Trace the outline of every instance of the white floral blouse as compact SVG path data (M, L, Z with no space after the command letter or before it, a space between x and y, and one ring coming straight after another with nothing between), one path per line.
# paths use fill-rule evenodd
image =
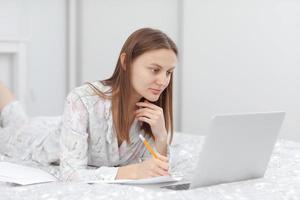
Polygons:
M88 85L84 85L73 90L67 97L63 119L63 124L61 134L61 152L60 159L61 175L64 180L111 180L115 178L119 166L125 165L138 162L146 157L150 157L150 153L145 148L138 135L143 134L153 145L153 140L144 134L140 129L141 123L135 120L129 132L131 144L127 144L125 140L118 148L118 142L113 125L111 106L111 101L93 94L94 92ZM108 91L110 88L101 84L99 81L92 84L102 91ZM88 169L86 165L100 167L95 169Z
M67 181L104 180L111 180L115 179L117 173L118 167L139 162L151 156L144 146L138 135L143 134L146 139L154 146L154 141L140 129L141 123L135 120L132 125L129 134L131 143L129 145L125 140L119 147L116 134L113 125L111 106L111 101L94 94L94 91L87 85L83 85L72 90L67 96L63 116L61 117L41 117L29 118L18 101L13 102L4 108L0 114L0 152L9 156L18 157L22 159L31 159L39 162L43 164L56 163L60 163L61 179ZM102 91L106 91L110 89L99 82L91 83Z

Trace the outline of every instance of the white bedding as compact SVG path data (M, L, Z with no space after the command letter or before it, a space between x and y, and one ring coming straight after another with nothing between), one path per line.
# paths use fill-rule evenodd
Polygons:
M207 200L212 199L241 199L269 200L284 199L295 200L300 199L300 143L280 139L277 143L264 178L214 186L184 191L175 191L163 189L155 189L147 187L98 183L99 184L69 183L59 182L25 186L16 186L4 183L0 183L0 200L14 199L28 199L32 200L37 199L69 199L89 199L93 200L100 199L167 199L203 199ZM176 175L182 175L189 176L195 166L197 161L196 157L201 147L202 137L186 134L175 134L174 143L171 154L177 157L171 157L172 173ZM59 171L57 166L39 166L39 167L57 176ZM0 156L0 160L14 161L4 156ZM24 163L29 165L38 166L37 163Z

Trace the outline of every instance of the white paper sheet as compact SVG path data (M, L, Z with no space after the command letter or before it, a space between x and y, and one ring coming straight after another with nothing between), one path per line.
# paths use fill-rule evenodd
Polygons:
M0 181L3 182L13 183L23 185L51 182L58 181L55 177L48 173L42 170L35 168L17 164L12 163L8 162L0 162Z
M145 179L139 179L135 180L131 179L123 179L108 181L103 181L99 180L93 181L88 181L88 183L101 183L118 184L135 185L144 185L153 184L168 183L180 181L182 179L181 177L163 176L158 176L160 177L156 177Z

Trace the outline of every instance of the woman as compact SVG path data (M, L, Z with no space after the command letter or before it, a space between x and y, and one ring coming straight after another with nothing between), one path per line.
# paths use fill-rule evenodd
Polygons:
M172 73L177 63L177 48L174 42L165 34L159 30L144 28L136 31L129 36L121 50L115 70L112 76L108 79L85 84L72 90L67 97L63 117L29 119L13 96L5 86L0 86L0 106L2 127L0 133L1 139L6 145L0 150L10 156L20 157L24 159L32 159L42 163L51 163L60 161L61 176L63 180L102 180L125 179L137 179L168 175L169 164L167 155L168 145L172 138L173 130L172 105ZM139 138L139 134L143 135L158 153L158 158L153 158Z

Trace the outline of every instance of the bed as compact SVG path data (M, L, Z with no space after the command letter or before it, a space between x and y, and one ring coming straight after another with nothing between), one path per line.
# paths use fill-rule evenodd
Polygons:
M0 199L7 200L28 199L32 200L39 199L47 199L51 200L58 199L90 199L94 200L99 199L170 199L203 199L207 200L226 199L254 199L273 200L282 199L295 200L300 199L300 143L286 140L279 139L276 144L267 170L264 178L224 184L190 190L180 191L176 191L164 189L139 186L122 185L101 183L95 184L57 182L24 186L18 186L6 183L0 183ZM200 150L204 137L185 133L175 133L174 140L171 150L172 155L177 155L171 158L172 173L182 176L190 176L197 161L197 155ZM40 166L35 163L27 163L24 164L41 168L58 177L58 166ZM2 155L0 160L5 161L14 161Z

